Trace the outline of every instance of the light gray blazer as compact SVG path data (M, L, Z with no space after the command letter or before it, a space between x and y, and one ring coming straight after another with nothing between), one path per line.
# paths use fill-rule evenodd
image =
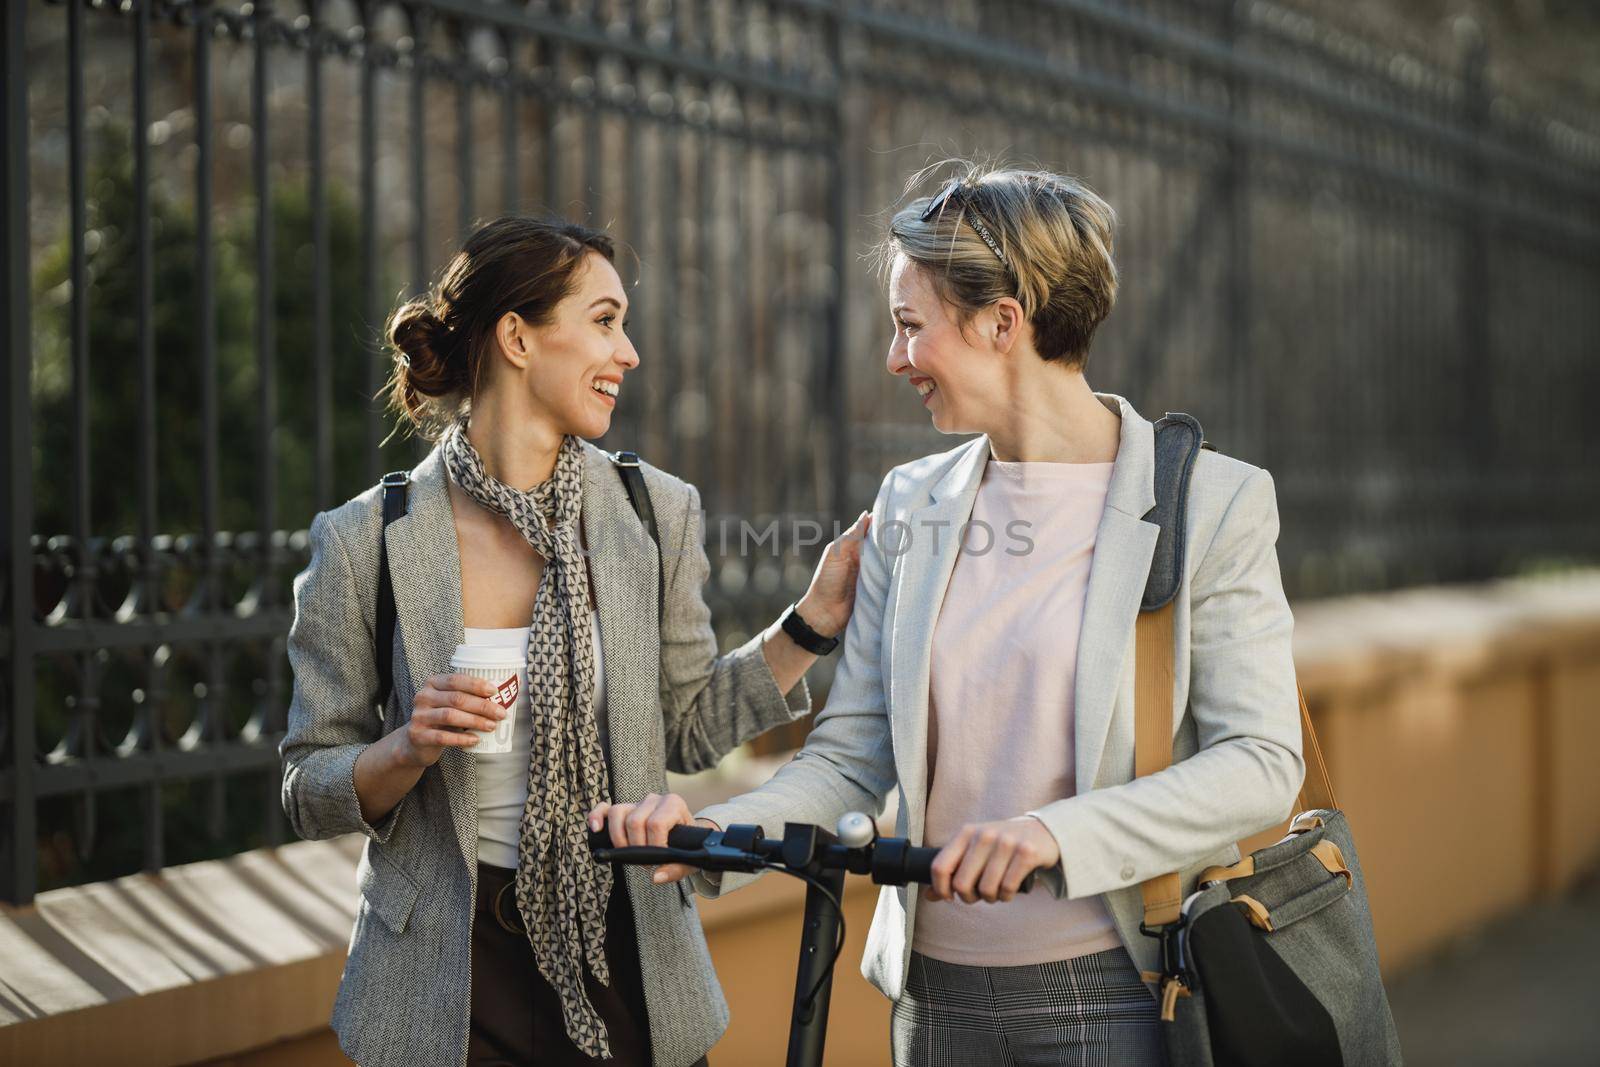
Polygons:
M1287 818L1302 780L1301 738L1291 641L1292 617L1283 592L1275 550L1278 522L1273 484L1268 472L1208 450L1197 456L1188 500L1186 572L1175 602L1174 763L1169 769L1134 781L1134 631L1159 527L1142 519L1154 504L1154 427L1119 396L1096 394L1121 420L1120 443L1092 558L1074 680L1076 781L1093 786L1036 810L1061 845L1062 863L1039 878L1058 898L1104 894L1122 940L1141 969L1158 970L1156 941L1141 935L1141 880L1177 869L1187 895L1203 867L1237 860L1235 841ZM958 553L958 531L969 518L990 450L983 437L896 468L885 478L873 508L873 535L864 547L855 605L829 698L802 750L764 786L700 813L720 824L757 823L777 834L786 820L831 826L846 810L882 811L889 791L899 789L896 833L922 844L926 804L929 661L934 627ZM886 995L899 998L909 964L918 890L885 887L868 938L862 972ZM724 875L719 885L698 874L694 885L709 897L746 883L750 875Z
M363 1065L465 1064L470 1019L470 950L477 870L477 784L470 752L449 747L394 810L373 826L363 820L353 785L354 764L363 747L407 723L415 694L432 674L447 672L454 649L464 638L459 554L442 455L437 447L414 469L408 514L387 527L386 538L398 616L394 661L394 695L380 719L376 712L377 676L373 652L381 506L377 487L314 520L310 528L311 562L294 583L296 615L287 642L295 682L284 742L282 802L296 834L314 840L357 831L368 837L358 872L361 897L332 1021L344 1053ZM605 671L613 800L627 803L666 789L665 773L704 770L741 742L810 711L805 682L781 694L761 652L761 635L720 658L701 588L709 574L696 489L648 465L643 469L658 520L666 577L665 616L657 626L657 560L608 455L586 443L581 525L590 560ZM624 869L637 929L654 1058L658 1067L680 1067L701 1058L726 1029L728 1013L686 885L652 886L646 867Z

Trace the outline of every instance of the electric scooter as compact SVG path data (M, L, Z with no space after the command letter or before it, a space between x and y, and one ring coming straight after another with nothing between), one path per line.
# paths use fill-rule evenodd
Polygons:
M783 871L808 883L786 1063L787 1067L821 1067L834 967L844 944L845 928L841 899L847 873L868 875L875 884L896 886L931 883L931 866L940 849L913 846L906 839L879 837L874 819L855 811L840 818L834 833L809 824L786 824L782 839L765 839L761 826L733 825L721 832L700 826L678 826L670 832L667 846L612 847L607 830L591 832L590 841L597 862L648 865L683 863L705 871L732 872ZM1030 873L1019 888L1025 892L1032 888L1035 876Z

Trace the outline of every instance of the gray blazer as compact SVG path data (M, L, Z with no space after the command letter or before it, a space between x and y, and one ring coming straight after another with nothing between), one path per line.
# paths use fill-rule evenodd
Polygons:
M1095 394L1122 419L1120 443L1092 559L1074 681L1076 777L1091 787L1036 810L1061 845L1062 864L1040 874L1043 885L1059 898L1104 894L1124 944L1142 970L1158 970L1156 941L1137 932L1142 915L1140 881L1176 869L1188 894L1203 867L1237 860L1236 841L1288 817L1303 777L1290 611L1282 589L1275 548L1278 521L1272 477L1259 468L1208 450L1197 455L1188 499L1186 571L1175 604L1174 761L1169 769L1134 781L1134 631L1159 528L1141 519L1154 504L1154 427L1119 396ZM830 825L846 810L882 811L890 790L899 790L896 832L922 844L926 800L929 663L934 626L958 552L957 532L969 518L989 453L988 439L982 438L896 468L885 479L873 508L873 535L864 547L855 605L829 698L802 750L764 786L700 813L720 824L757 823L775 832L786 820ZM917 903L916 889L884 888L868 939L862 972L886 995L897 999L904 988ZM708 896L737 887L753 876L725 875L718 883L696 874L695 885Z
M373 826L362 819L353 784L354 763L362 748L407 722L415 694L432 674L445 672L454 649L464 639L459 555L442 456L437 447L414 470L408 511L385 532L398 616L394 661L394 696L379 718L373 642L382 494L376 487L315 519L310 528L311 562L294 583L296 615L287 640L295 684L283 745L282 803L297 835L312 840L358 831L368 837L358 872L361 897L332 1019L343 1052L363 1065L464 1065L469 1033L471 940L477 869L476 778L470 752L449 747L394 810ZM665 615L657 626L657 561L608 455L586 443L581 526L590 561L604 659L613 800L627 803L666 789L665 771L692 772L708 768L736 745L811 710L804 681L782 695L761 652L762 635L720 657L701 587L710 574L695 487L647 465L643 468L660 529L666 578ZM725 1030L729 1016L686 885L652 886L647 868L625 868L637 930L653 1051L657 1067L680 1067L701 1058Z

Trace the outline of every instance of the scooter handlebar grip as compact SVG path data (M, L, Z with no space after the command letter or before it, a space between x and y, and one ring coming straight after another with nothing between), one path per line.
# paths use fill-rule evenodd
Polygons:
M717 832L706 826L688 824L675 827L668 834L668 846L677 849L693 850L701 848L710 834Z
M696 825L680 825L669 831L667 847L682 850L696 850L702 847L710 834L715 832L708 827ZM602 826L601 830L589 831L589 846L591 850L614 847L608 829Z
M904 852L903 869L906 881L931 884L932 880L931 866L941 849L922 847L909 847ZM1019 892L1028 893L1035 887L1037 871L1032 871L1025 876L1019 885Z

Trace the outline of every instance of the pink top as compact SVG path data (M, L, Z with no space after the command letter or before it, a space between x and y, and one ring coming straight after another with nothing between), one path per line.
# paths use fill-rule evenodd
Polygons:
M1001 462L989 460L934 631L931 655L928 740L929 784L924 843L943 846L967 823L1007 819L1075 793L1074 690L1076 655L1096 534L1114 463ZM974 966L1013 966L1064 960L1121 945L1109 912L1101 897L1056 900L1042 888L1006 903L918 902L913 949L941 961Z

